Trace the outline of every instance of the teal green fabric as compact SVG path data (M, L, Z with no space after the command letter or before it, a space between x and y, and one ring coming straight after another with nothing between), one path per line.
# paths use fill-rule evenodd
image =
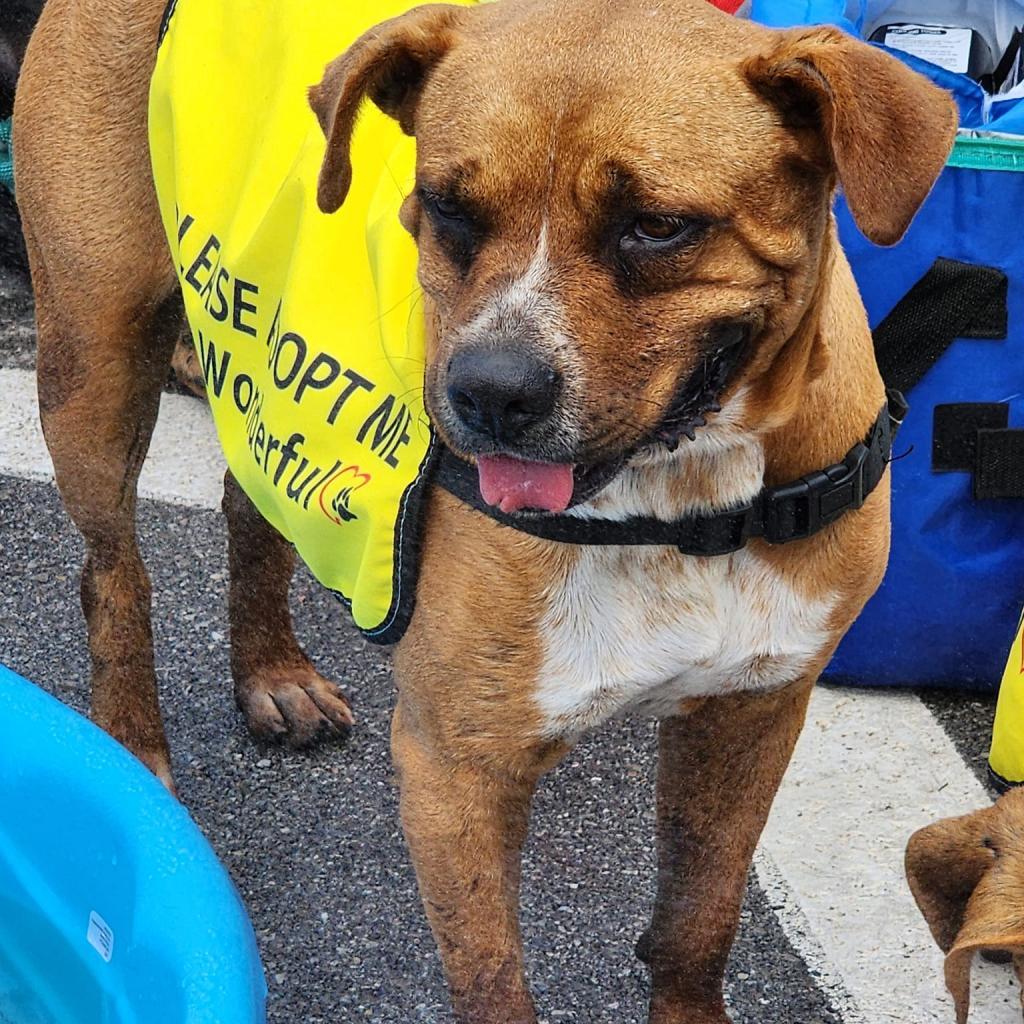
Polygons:
M977 170L994 170L1024 172L1024 138L995 138L962 136L957 139L948 166Z
M4 186L13 192L14 188L13 160L11 144L11 118L0 122L0 185Z

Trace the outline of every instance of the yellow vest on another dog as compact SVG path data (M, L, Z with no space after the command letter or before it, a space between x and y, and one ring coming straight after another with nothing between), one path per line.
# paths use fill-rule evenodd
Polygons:
M341 2L334 0L175 0L168 9L150 94L149 129L156 189L221 444L233 474L267 520L291 541L319 581L347 601L357 626L373 641L394 642L408 624L415 583L418 510L434 442L423 402L424 332L414 243L398 223L398 208L414 182L415 142L368 103L351 146L354 182L342 211L328 216L318 210L315 191L326 142L307 100L307 89L321 80L325 66L372 26L413 6L405 0Z
M989 762L990 768L999 783L1017 785L1024 783L1024 617L1022 617L1009 655L999 691Z

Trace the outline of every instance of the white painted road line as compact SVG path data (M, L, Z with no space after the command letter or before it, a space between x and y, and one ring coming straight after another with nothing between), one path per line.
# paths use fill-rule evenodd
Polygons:
M832 1006L838 1013L843 1024L867 1024L867 1019L860 1011L846 987L845 982L829 951L823 948L792 890L762 842L755 853L754 868L758 882L790 943L803 960L821 990L825 992Z
M209 509L218 508L222 494L225 463L207 407L200 401L186 396L165 394L162 398L160 415L149 452L140 477L139 492L141 496L176 504ZM0 473L36 480L53 480L53 469L40 427L34 373L26 370L0 369Z
M942 958L915 906L903 876L902 853L909 835L924 823L984 806L989 799L929 710L912 694L820 688L815 694L806 727L772 813L756 862L757 875L792 943L831 996L845 1024L953 1024L953 1007L942 982ZM216 508L220 500L224 463L206 407L188 397L165 395L151 450L139 481L142 496L193 507ZM0 370L0 473L32 479L52 479L52 468L38 423L34 375L26 370ZM1008 967L977 964L971 1019L976 1024L1021 1024L1016 984Z
M942 957L912 899L902 871L906 841L914 830L939 818L964 813L991 803L988 796L928 709L913 694L818 687L813 699L807 723L765 831L757 861L759 880L774 904L791 941L836 997L845 1024L953 1024L956 1015L943 983ZM977 964L971 1018L977 1024L1021 1024L1020 1002L1010 968Z

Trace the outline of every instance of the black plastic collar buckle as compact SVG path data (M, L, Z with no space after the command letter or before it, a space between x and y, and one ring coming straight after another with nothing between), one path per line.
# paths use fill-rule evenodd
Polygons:
M807 538L838 519L847 511L861 508L865 500L865 466L869 453L868 447L861 442L849 452L844 462L807 475L790 484L764 490L762 497L763 525L762 536L771 543L782 543Z

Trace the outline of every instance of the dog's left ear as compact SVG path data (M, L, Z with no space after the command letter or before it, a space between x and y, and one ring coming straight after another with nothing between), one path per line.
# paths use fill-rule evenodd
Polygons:
M398 120L405 134L414 135L416 107L420 93L432 69L455 44L460 24L467 15L467 8L444 4L433 4L413 9L405 14L382 23L364 34L347 51L328 66L322 81L310 89L309 100L327 139L327 147L318 182L318 205L324 213L333 213L342 206L351 184L352 174L349 149L356 120L362 100L368 97L386 114Z
M832 27L783 31L773 52L749 60L744 69L752 87L780 110L787 123L797 127L814 127L820 132L856 223L869 239L881 245L892 245L902 237L945 164L956 133L957 109L950 95L891 56Z

